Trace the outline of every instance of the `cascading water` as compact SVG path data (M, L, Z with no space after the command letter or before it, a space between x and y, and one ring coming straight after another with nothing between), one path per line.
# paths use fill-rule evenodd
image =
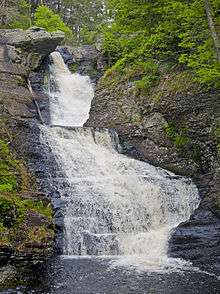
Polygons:
M59 52L51 52L51 58L53 62L50 67L50 83L54 84L54 88L49 86L50 106L50 112L51 120L52 124L67 126L82 126L89 117L89 112L91 103L94 93L92 85L90 81L89 77L80 75L76 73L72 74L71 73L68 68L65 64L62 57Z
M113 130L102 129L82 128L83 124L87 119L93 92L89 79L76 74L70 74L59 53L55 52L51 56L53 63L51 70L51 75L57 90L51 92L51 127L42 126L42 143L50 145L60 169L62 176L52 180L61 194L61 198L64 204L63 212L64 216L65 238L63 252L67 255L78 255L119 256L124 257L133 264L140 260L147 268L156 269L169 265L170 260L167 255L167 244L172 229L182 222L188 219L199 203L199 198L197 189L191 180L182 177L178 177L171 173L153 166L147 163L129 158L119 153L120 146L118 142L117 134Z

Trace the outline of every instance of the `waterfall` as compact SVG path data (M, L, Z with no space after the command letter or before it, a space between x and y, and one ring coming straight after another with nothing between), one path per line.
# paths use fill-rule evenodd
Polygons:
M52 62L50 66L50 83L54 85L53 88L49 86L50 106L50 114L52 123L57 125L74 126L81 126L85 123L89 116L89 112L92 99L94 95L94 91L91 83L89 77L80 75L76 73L72 74L71 73L68 68L65 64L62 57L59 52L54 52L50 55Z
M51 69L51 78L55 83L57 90L51 92L50 100L52 116L51 126L42 126L41 142L50 146L59 168L58 177L51 180L61 195L64 219L65 239L63 251L65 255L96 256L118 256L132 260L139 260L151 268L159 268L167 265L170 260L167 255L168 242L171 231L180 223L187 220L200 203L197 189L190 179L179 177L169 172L144 162L129 158L119 153L120 147L116 132L112 130L87 128L81 127L88 116L88 112L93 94L93 90L88 78L77 75L71 75L63 62L59 53L52 53L53 65Z

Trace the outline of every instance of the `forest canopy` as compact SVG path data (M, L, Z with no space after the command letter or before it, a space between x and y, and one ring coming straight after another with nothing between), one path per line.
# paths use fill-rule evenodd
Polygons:
M1 0L1 27L18 28L27 28L33 25L44 27L47 31L60 30L65 31L69 43L75 45L101 43L102 51L108 61L108 66L112 67L111 72L126 76L135 82L136 87L146 92L156 83L162 71L168 71L174 67L191 70L195 75L195 79L200 83L212 87L220 87L220 44L219 40L220 30L220 0L214 0L135 0L53 0L44 1L34 0L27 1L23 0Z

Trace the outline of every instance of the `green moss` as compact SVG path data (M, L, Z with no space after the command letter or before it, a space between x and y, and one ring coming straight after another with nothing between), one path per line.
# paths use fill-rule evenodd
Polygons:
M15 205L14 205L13 201L10 200L12 199L3 198L5 197L0 196L0 223L5 227L10 227L14 224L16 217Z
M77 72L78 69L80 65L78 64L80 63L75 62L77 63L73 63L68 66L70 71L73 73Z
M200 163L202 158L202 152L200 146L196 144L193 144L192 147L191 152L191 156L194 161L198 163Z
M52 208L50 204L46 204L43 200L36 201L28 200L22 200L23 212L27 212L28 210L32 210L36 211L45 216L49 219L51 220L53 216L53 212Z
M27 232L26 240L28 243L28 241L32 243L41 243L45 242L50 239L53 238L54 238L54 231L44 226L37 227L35 226L36 227L31 227Z
M166 124L164 127L165 132L168 138L171 139L171 140L177 148L182 148L189 144L191 141L191 140L187 135L187 130L186 128L182 128L178 129L174 124Z
M13 244L14 240L19 233L21 228L24 224L26 216L29 211L35 211L45 217L50 221L53 216L53 210L51 206L47 201L43 199L39 199L39 200L23 198L21 194L25 192L30 194L35 191L32 183L33 181L24 164L21 160L17 160L15 154L10 150L9 145L6 141L1 139L0 142L0 212L0 244ZM28 238L27 236L24 238Z
M194 143L192 139L188 136L188 130L185 128L177 128L173 123L169 123L164 126L164 130L167 136L172 142L177 149L183 154L191 159L198 164L200 164L202 156L202 151L200 147L197 143Z
M0 195L0 222L4 227L11 228L15 228L17 227L23 222L28 211L35 211L46 217L51 220L53 215L53 211L51 205L49 204L45 204L42 200L34 201L30 199L23 199L18 195L6 194L4 195Z
M92 66L88 69L87 74L91 77L96 77L96 76L98 72L98 71L95 66Z
M10 151L9 146L4 140L0 140L0 160L1 158L0 165L0 192L4 192L27 191L30 189L31 185L30 177L27 170L25 166L21 160L20 161L16 159L14 154Z
M220 127L216 127L214 131L215 135L219 144L220 141Z
M16 76L16 82L18 86L26 86L26 82L25 79L20 76Z
M201 90L201 86L199 83L195 82L193 72L189 70L185 71L174 72L174 70L170 71L172 72L163 73L161 76L159 84L153 89L152 90L151 95L151 99L157 101L159 101L163 96L174 97L179 95L181 96L188 95L192 95L197 93Z

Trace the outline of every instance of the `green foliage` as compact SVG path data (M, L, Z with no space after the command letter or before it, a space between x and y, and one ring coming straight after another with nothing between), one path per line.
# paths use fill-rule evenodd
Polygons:
M25 191L30 191L31 187L30 182L31 182L30 178L25 167L21 161L16 160L14 154L10 151L9 146L4 140L0 140L0 207L0 233L4 233L11 229L16 230L24 221L26 215L28 211L35 211L46 217L51 220L53 213L52 207L44 200L35 200L23 198L20 194ZM4 234L0 236L0 241L1 243L7 239ZM12 237L11 231L8 235Z
M164 127L165 132L168 138L172 139L171 140L177 148L183 148L189 144L190 142L191 144L191 140L187 135L187 131L185 128L181 128L179 129L173 124L166 124Z
M93 44L99 40L101 31L107 19L106 16L105 1L101 0L62 0L62 4L63 4L60 8L58 12L68 24L71 29L73 33L73 39L74 43L79 44ZM54 9L57 9L54 4Z
M63 31L68 38L72 36L72 33L70 29L62 20L58 14L56 14L50 9L46 6L40 6L36 9L35 16L34 25L44 28L49 32L58 31L58 30Z
M4 227L8 227L12 226L14 219L14 206L12 202L8 199L7 199L0 197L0 221L2 228Z
M0 192L11 192L16 190L17 188L17 179L13 172L15 161L12 160L8 146L3 140L0 140L0 160L1 158L0 165Z
M2 27L9 28L17 28L26 29L30 27L31 25L31 6L28 1L24 0L9 0L5 2L5 6L2 6L1 9L4 9L5 19L4 24L2 24ZM1 12L0 10L0 14L1 16Z
M188 135L188 130L185 128L177 128L173 123L169 123L164 126L164 130L167 136L172 142L177 149L182 153L189 156L193 161L199 164L200 164L202 156L202 154L200 146L193 142L191 138Z
M30 183L27 171L25 167L21 161L16 160L12 152L10 152L8 144L3 140L0 140L0 192L6 192L25 191L29 189L30 185Z
M117 71L119 63L121 72L126 75L135 62L146 64L146 63L157 64L158 68L156 72L147 70L139 77L139 81L135 83L138 89L143 89L149 92L149 88L155 85L156 81L160 76L160 70L164 63L169 62L170 65L177 65L187 67L193 70L196 73L195 80L210 87L220 87L220 68L216 58L216 53L214 49L213 42L209 29L205 8L205 2L202 0L195 0L191 1L185 0L147 1L141 0L137 2L128 0L109 0L109 7L110 14L114 16L114 20L111 25L104 29L104 39L103 50L109 60L109 65L114 65ZM218 13L220 6L220 2L213 0L211 2L213 13L213 18L217 27L220 20ZM127 61L129 56L129 66Z
M194 161L198 163L200 163L202 158L202 152L200 146L196 144L192 144L191 156Z

